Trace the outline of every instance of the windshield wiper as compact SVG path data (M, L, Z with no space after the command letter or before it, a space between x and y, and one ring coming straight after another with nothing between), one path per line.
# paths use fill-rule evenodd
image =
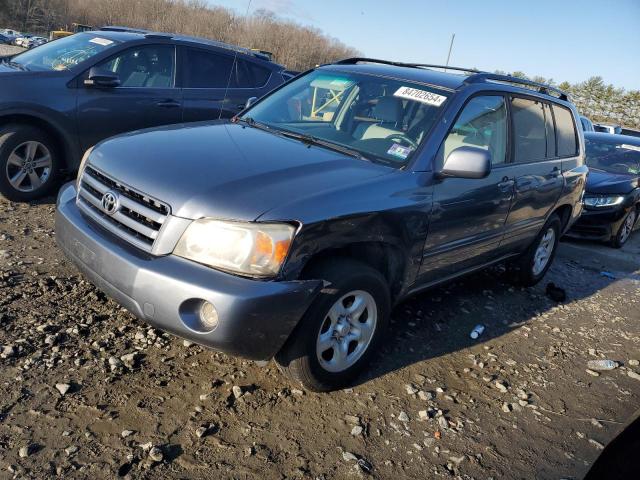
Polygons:
M361 160L370 161L370 160L357 150L307 134L300 133L282 129L274 129L283 136L296 139L310 145L315 145L347 155Z
M274 127L258 122L251 117L238 117L238 121L242 121L248 125L281 136L298 140L309 145L315 145L341 153L361 160L370 161L368 158L363 155L357 150L316 137L308 134L304 134L284 129Z

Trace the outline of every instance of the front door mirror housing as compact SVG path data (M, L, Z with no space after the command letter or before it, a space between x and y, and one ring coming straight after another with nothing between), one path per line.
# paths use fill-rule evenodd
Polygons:
M84 80L84 85L88 87L109 88L114 88L120 86L121 82L118 74L110 71L101 69L96 67L90 69L87 79Z
M491 161L491 153L483 148L468 146L464 146L455 149L449 153L442 168L437 175L442 178L452 177L456 178L479 179L485 178L490 174L492 166Z

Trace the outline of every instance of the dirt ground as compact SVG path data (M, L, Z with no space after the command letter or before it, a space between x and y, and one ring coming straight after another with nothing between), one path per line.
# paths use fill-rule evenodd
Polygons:
M20 47L3 44L0 44L0 57L8 55L14 55L23 51L24 51L24 49Z
M218 354L147 327L87 283L55 247L53 198L38 204L12 204L0 197L0 479L7 478L173 478L317 478L498 478L581 479L602 450L640 406L640 231L622 253L601 245L565 242L548 276L537 288L512 288L499 267L415 297L395 309L387 346L377 357L369 375L353 388L329 394L304 393L281 376L273 363L263 366ZM620 362L620 367L608 372L587 372L587 360L607 358ZM545 296L548 281L567 289L567 302L559 304ZM477 322L487 326L479 340L470 340L469 333Z

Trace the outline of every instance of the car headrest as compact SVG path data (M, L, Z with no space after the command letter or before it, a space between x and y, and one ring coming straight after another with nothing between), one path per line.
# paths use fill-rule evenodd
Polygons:
M380 97L373 110L373 117L380 121L396 123L401 121L402 117L402 104L400 99L393 97L386 96L384 97Z

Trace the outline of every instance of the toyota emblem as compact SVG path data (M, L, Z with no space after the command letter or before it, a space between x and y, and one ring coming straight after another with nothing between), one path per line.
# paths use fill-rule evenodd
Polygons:
M102 197L101 202L102 210L109 215L112 215L118 211L119 205L118 195L115 192L109 191L104 193Z

